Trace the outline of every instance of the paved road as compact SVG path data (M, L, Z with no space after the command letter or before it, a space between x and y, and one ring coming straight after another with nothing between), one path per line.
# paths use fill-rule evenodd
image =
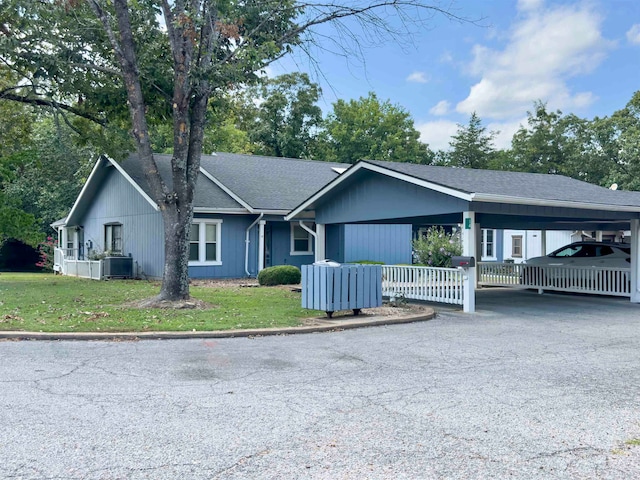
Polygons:
M511 296L507 306L499 295L489 292L479 299L480 312L472 316L445 310L437 319L423 323L319 334L242 339L120 342L0 342L0 478L41 479L329 479L516 478L619 479L640 478L640 434L640 308L624 301L565 296L537 296L529 291Z

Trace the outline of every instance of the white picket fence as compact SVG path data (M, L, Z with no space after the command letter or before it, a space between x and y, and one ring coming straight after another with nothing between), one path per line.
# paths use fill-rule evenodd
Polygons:
M77 260L77 251L73 249L64 249L56 248L54 251L54 270L66 275L97 280L102 280L102 261Z
M382 265L382 295L391 297L411 299L462 305L463 301L463 271L452 268L441 268L410 266L404 266Z
M478 267L478 286L500 286L526 288L537 288L541 290L548 290L630 297L630 268L579 267L557 266L537 266L522 264L487 262L479 262Z

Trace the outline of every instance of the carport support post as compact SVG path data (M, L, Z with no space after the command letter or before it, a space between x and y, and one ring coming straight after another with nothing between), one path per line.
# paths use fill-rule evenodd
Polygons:
M630 285L631 292L630 299L631 303L640 303L640 293L639 288L640 268L640 219L632 219L630 223L630 230L631 234L630 241L631 252L630 259L631 272Z
M475 216L475 212L463 212L462 238L463 256L476 256L476 239ZM471 313L475 312L475 306L476 266L465 269L463 279L463 311L467 313ZM476 257L476 264L480 260Z

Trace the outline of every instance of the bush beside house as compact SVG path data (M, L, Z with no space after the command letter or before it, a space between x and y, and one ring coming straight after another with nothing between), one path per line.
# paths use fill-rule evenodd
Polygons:
M429 228L424 236L412 242L414 257L414 263L425 265L431 267L452 267L451 256L462 255L462 246L459 233L457 232L449 234L441 226L435 226Z
M298 284L301 282L301 271L297 267L289 265L283 265L279 266L274 266L263 269L258 275L258 281L261 286L285 285Z

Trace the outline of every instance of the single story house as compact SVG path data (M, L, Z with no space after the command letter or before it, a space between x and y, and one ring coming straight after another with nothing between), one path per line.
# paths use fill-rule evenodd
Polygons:
M237 154L217 153L203 156L195 194L189 269L190 278L236 278L256 275L263 268L274 265L300 265L312 263L317 258L331 258L340 262L374 260L392 264L411 263L411 224L341 225L331 226L326 233L329 240L321 253L316 246L318 233L312 216L291 221L284 220L284 216L296 206L347 170L348 164ZM64 260L57 261L56 270L62 270L63 261L85 261L105 252L133 257L134 274L154 278L161 278L164 261L164 246L162 218L158 207L152 199L140 163L133 154L121 163L104 156L100 157L67 217L53 224L58 231L60 251L64 253ZM170 179L170 155L155 155L160 173L166 181Z

